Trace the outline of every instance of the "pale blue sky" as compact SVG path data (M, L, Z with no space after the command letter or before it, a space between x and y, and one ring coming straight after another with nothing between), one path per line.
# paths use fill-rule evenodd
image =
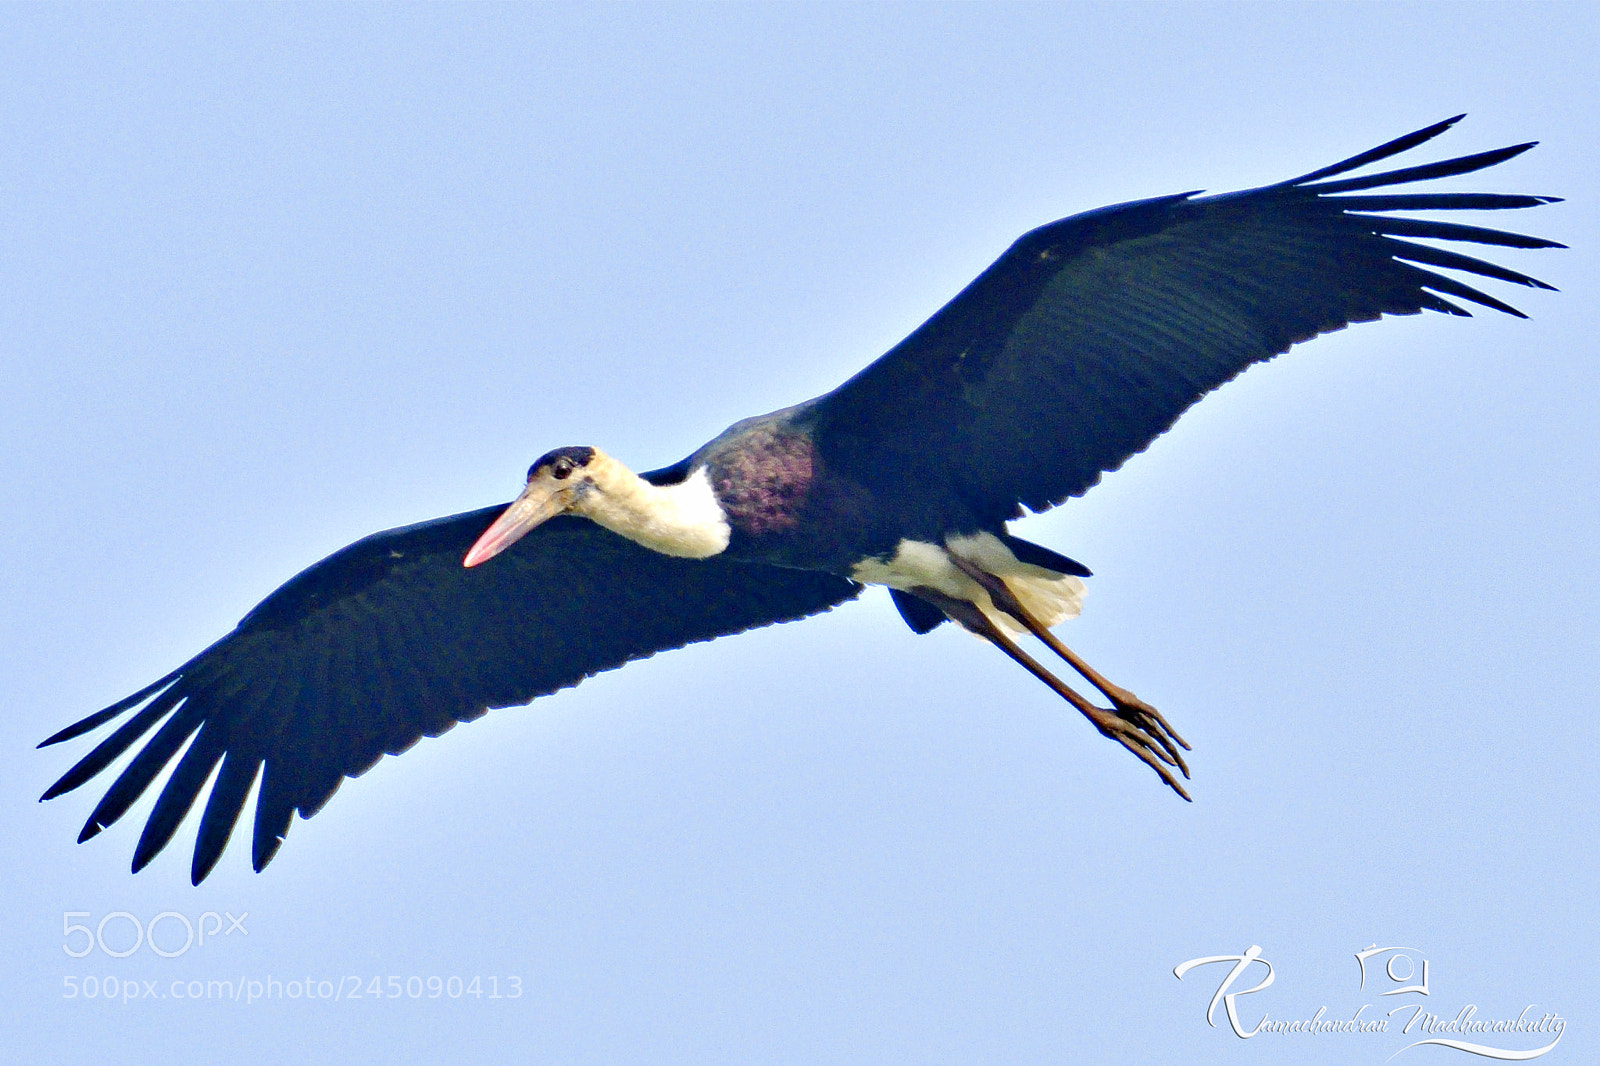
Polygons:
M752 1063L1383 1062L1408 1041L1394 1034L1236 1037L1203 1021L1220 967L1173 978L1175 964L1261 945L1277 981L1240 1008L1284 1019L1386 1009L1351 957L1370 944L1407 946L1430 962L1433 1013L1512 1017L1532 1003L1571 1022L1550 1063L1595 1057L1594 806L1600 530L1595 309L1597 20L1592 5L1440 6L0 7L0 437L7 594L0 603L0 659L9 705L0 760L4 1046L35 1061L478 1061ZM34 752L44 735L158 677L213 640L295 571L368 532L509 499L530 459L558 444L596 444L639 469L675 460L734 420L824 392L900 339L1030 226L1116 201L1198 188L1226 191L1300 174L1462 110L1470 116L1419 159L1543 140L1514 163L1443 187L1565 195L1569 203L1489 220L1570 243L1572 251L1491 254L1564 290L1504 292L1533 319L1422 317L1356 327L1247 373L1094 492L1020 530L1094 568L1085 616L1061 630L1069 645L1163 710L1195 746L1190 806L997 653L950 628L913 638L880 591L828 616L665 655L427 741L345 787L257 876L237 839L202 889L187 885L193 824L137 878L127 868L149 800L89 845L72 843L98 792L34 800L89 744ZM521 999L225 1002L174 1000L172 981L368 978L519 978ZM248 929L172 958L65 954L62 914L246 913ZM64 1000L87 977L154 983L160 1001ZM1423 1046L1395 1061L1469 1061L1461 1053Z

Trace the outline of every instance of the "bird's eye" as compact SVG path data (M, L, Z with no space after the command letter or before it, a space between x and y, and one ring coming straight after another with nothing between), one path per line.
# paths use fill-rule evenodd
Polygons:
M562 457L552 464L552 476L558 480L564 480L571 476L574 469L574 465L571 460Z

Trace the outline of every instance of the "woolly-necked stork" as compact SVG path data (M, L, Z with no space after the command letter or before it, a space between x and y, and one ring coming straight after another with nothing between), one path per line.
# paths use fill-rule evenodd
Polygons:
M1206 198L1187 192L1094 210L1032 230L909 337L831 393L738 423L676 464L638 476L595 447L562 447L537 459L516 502L367 536L289 580L217 642L154 683L44 741L62 743L134 713L45 792L45 800L78 788L155 730L106 792L78 837L86 841L119 818L188 743L157 799L133 854L136 872L164 848L212 775L190 873L197 885L217 862L258 775L252 863L260 871L276 853L295 813L313 816L347 777L492 708L521 704L651 653L825 611L880 583L919 635L950 619L1002 649L1183 794L1184 743L1154 708L1099 676L1049 631L1078 612L1085 566L1007 533L1006 522L1081 494L1159 436L1195 401L1249 367L1316 335L1387 314L1468 313L1447 296L1524 317L1507 303L1424 267L1441 267L1541 289L1551 286L1506 268L1405 237L1527 248L1562 247L1551 240L1389 214L1422 210L1526 208L1555 201L1548 196L1367 191L1476 171L1520 155L1531 143L1369 176L1331 179L1430 141L1460 115L1311 173L1267 187ZM1109 700L1103 709L1070 687L1016 643L1030 632Z

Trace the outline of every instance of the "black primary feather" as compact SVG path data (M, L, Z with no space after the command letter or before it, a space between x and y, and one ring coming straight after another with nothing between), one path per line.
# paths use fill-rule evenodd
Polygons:
M219 762L223 765L201 818L191 877L198 885L221 855L253 782L260 776L251 862L258 871L273 857L296 811L308 818L326 803L341 781L491 708L520 704L659 651L816 613L856 596L860 586L837 576L719 558L692 560L657 554L579 518L557 517L521 540L491 566L465 569L461 557L502 508L495 507L377 534L343 549L290 580L250 613L235 630L156 684L50 737L45 746L69 739L150 701L45 792L43 800L77 788L159 727L98 803L79 838L85 841L119 819L194 736L160 793L136 848L133 869L143 868L170 840Z
M1520 316L1521 312L1491 295L1418 265L1443 267L1546 290L1544 282L1472 257L1397 238L1416 237L1529 248L1562 248L1553 241L1449 223L1384 215L1388 211L1525 208L1558 201L1556 197L1461 193L1375 193L1358 196L1332 195L1472 172L1505 161L1533 146L1526 144L1374 175L1318 182L1419 146L1455 124L1453 118L1285 183L1199 199L1193 192L1117 205L1047 224L1026 234L966 288L894 349L812 405L808 414L823 460L908 516L918 531L985 528L1082 494L1169 428L1187 407L1251 365L1286 351L1293 344L1356 322L1429 310L1465 316L1449 295Z

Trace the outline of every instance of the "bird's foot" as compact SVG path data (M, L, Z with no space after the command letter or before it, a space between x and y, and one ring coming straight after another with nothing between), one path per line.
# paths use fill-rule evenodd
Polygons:
M1116 712L1122 719L1139 728L1161 745L1167 757L1166 761L1180 770L1186 778L1190 776L1186 763L1179 749L1190 750L1190 746L1170 725L1161 713L1152 706L1120 686L1105 684L1101 690L1111 701Z
M1079 708L1103 735L1119 743L1156 772L1166 784L1185 800L1193 800L1171 771L1175 768L1187 779L1189 771L1176 746L1189 747L1170 728L1158 711L1122 690L1118 690L1118 695L1114 699L1116 711L1091 705Z

